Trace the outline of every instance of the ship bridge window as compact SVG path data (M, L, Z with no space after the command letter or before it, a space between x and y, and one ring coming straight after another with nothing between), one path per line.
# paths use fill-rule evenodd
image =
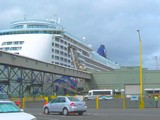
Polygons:
M22 47L11 47L10 50L21 50Z
M4 42L1 44L2 46L7 44L8 43Z
M58 60L59 60L59 56L55 56L55 59Z
M5 47L3 48L0 49L4 51L9 51L9 47Z
M12 41L14 42L11 41L9 42L4 42L1 44L2 46L5 45L19 45L24 44L24 41Z
M18 45L18 41L15 41L14 44L17 45Z
M20 44L24 44L24 41L19 41Z
M55 44L55 47L59 48L59 44Z
M61 38L60 42L63 43L63 40Z
M11 29L19 29L23 28L23 25L19 25L11 27Z
M50 28L48 26L44 25L28 25L27 29L28 28Z
M7 42L7 45L11 45L13 43L11 42Z
M64 48L61 44L60 48L63 49Z
M21 47L3 47L5 48L1 48L1 50L6 51L13 50L11 51L21 50L23 48Z
M55 50L55 53L58 54L59 54L59 50Z
M60 54L63 55L64 54L63 51L60 51Z
M55 37L55 41L59 42L59 38L57 37Z
M64 47L64 50L67 50L67 47Z
M65 40L64 44L67 45L67 42Z
M64 56L67 56L67 53L64 53Z
M15 45L19 45L24 44L24 41L14 41L13 44Z
M64 32L60 31L55 31L51 30L53 31L47 30L43 31L45 30L41 31L43 30L29 30L17 31L15 30L13 31L7 32L9 31L5 32L0 32L0 35L6 35L19 34L61 34ZM38 28L37 27L37 29L38 29Z
M67 62L67 59L64 59L65 62Z
M68 64L69 63L72 61L68 60Z
M63 57L60 57L60 60L63 61Z

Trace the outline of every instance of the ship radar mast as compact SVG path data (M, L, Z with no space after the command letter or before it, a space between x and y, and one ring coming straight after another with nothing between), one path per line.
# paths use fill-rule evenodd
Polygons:
M53 14L53 19L51 19L51 21L56 23L60 24L60 23L62 19L59 17L57 17L57 14Z
M27 15L25 13L24 17L24 21L28 20L27 19Z

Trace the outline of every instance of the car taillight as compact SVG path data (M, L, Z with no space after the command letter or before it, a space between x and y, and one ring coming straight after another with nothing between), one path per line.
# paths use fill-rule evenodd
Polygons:
M75 106L75 103L71 103L70 106Z

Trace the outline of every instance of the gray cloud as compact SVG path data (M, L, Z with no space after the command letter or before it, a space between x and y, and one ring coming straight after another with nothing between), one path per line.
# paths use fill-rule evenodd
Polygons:
M71 33L81 39L85 36L86 38L86 43L91 44L96 49L101 45L99 44L103 44L107 47L108 58L113 60L117 62L122 65L132 65L139 66L139 43L138 34L136 30L138 29L140 30L143 46L143 67L146 67L152 69L156 68L155 56L160 57L160 46L159 48L160 40L160 36L158 32L160 31L160 16L159 18L160 10L160 1L156 0L108 0L33 0L14 0L6 0L0 2L0 12L1 10L0 18L1 20L0 25L0 29L5 28L9 26L10 22L23 19L25 14L27 17L27 19L49 19L53 18L56 13L57 16L62 18L61 24Z

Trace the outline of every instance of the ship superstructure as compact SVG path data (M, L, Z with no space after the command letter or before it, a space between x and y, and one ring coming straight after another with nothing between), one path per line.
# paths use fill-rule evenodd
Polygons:
M92 48L85 44L84 43L67 32L61 25L54 21L46 20L21 20L23 21L18 21L11 23L10 29L6 29L0 30L0 50L9 52L22 55L28 57L46 62L55 64L66 67L78 69L83 70L95 70L100 71L104 70L106 71L120 68L119 64L116 63L108 59L101 56Z

